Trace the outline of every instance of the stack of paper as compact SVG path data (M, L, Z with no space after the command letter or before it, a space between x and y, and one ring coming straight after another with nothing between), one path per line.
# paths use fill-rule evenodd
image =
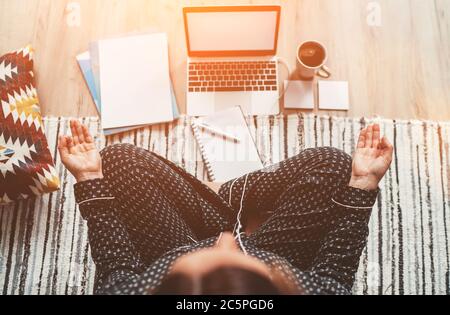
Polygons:
M170 78L169 71L168 43L166 34L156 33L118 38L95 42L90 45L90 50L78 56L77 59L102 120L102 125L106 136L135 129L148 125L173 121L180 116Z

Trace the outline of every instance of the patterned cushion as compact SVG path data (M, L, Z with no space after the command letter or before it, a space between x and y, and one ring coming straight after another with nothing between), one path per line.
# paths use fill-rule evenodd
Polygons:
M60 184L43 129L41 115L34 81L32 51L31 47L27 47L21 50L0 57L0 204L6 203L57 190Z

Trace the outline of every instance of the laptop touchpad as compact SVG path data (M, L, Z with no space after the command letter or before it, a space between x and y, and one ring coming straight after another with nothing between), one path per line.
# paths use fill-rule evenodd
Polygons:
M248 113L250 111L251 107L252 96L251 93L241 92L215 92L215 111L219 111L228 109L237 106L241 106L244 113Z

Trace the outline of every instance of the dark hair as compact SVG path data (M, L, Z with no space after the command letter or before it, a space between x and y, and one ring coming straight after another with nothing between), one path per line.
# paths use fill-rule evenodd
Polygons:
M173 274L164 279L162 283L159 287L153 294L158 295L279 295L283 294L282 290L269 279L255 272L239 268L219 268L209 273L198 279L195 279L183 274Z

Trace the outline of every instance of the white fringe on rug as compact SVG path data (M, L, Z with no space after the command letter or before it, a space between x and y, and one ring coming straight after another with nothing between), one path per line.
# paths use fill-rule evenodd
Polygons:
M354 290L355 294L450 294L450 258L449 254L450 204L450 123L379 120L384 132L394 143L396 148L395 157L392 167L381 185L382 192L372 216L368 246L363 254ZM6 294L92 294L95 268L90 257L86 225L81 218L74 200L73 191L74 180L61 165L56 147L56 140L59 134L68 134L67 119L52 119L45 119L46 131L62 182L62 188L59 192L8 206L0 207L0 292ZM297 115L285 117L272 117L248 119L262 158L267 166L299 153L304 148L323 146L333 146L352 153L359 130L367 123L363 120ZM133 144L156 152L180 165L202 180L206 178L201 158L190 128L188 118L182 118L177 123L144 129L107 139L97 135L98 147L120 142ZM98 119L83 119L93 134L100 135Z

